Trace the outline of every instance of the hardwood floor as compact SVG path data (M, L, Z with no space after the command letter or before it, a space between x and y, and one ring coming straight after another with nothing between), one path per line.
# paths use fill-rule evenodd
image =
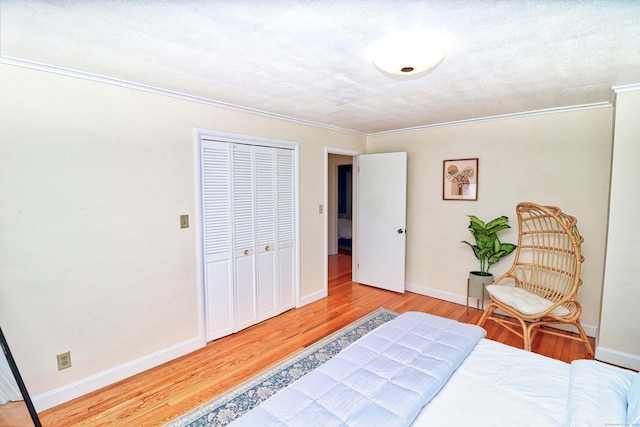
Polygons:
M384 307L399 312L422 311L469 323L477 323L482 311L451 303L413 293L399 294L351 282L351 257L341 254L329 257L329 296L299 309L295 309L234 334L212 342L202 349L153 369L56 407L39 414L44 426L158 426L170 421L255 375L329 334L380 307ZM582 344L566 338L540 334L534 343L533 351L567 362L588 357ZM491 322L487 322L487 337L517 347L522 347L522 339Z
M16 402L9 402L0 406L0 426L5 427L33 427L33 424L31 416L23 400Z

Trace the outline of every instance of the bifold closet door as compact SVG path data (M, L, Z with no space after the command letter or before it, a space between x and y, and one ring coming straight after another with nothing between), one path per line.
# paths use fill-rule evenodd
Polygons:
M279 314L295 306L295 244L294 163L293 150L243 144L202 140L201 156L202 196L204 236L204 277L207 329L207 340L217 339Z
M235 296L233 275L232 246L232 225L231 148L231 144L213 141L201 141L201 178L203 230L204 284L204 294L206 309L206 336L207 342L235 332Z

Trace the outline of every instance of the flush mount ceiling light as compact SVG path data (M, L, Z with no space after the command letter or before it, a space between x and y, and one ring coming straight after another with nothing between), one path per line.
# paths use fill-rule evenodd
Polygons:
M433 35L421 30L414 30L403 33L392 33L385 36L376 42L371 49L371 55L373 59L373 63L382 73L391 77L421 77L437 67L444 59L444 49Z

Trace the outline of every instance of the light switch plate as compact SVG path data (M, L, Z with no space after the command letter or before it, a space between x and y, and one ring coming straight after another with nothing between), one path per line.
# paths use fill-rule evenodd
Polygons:
M180 215L180 228L189 228L189 216L187 215Z

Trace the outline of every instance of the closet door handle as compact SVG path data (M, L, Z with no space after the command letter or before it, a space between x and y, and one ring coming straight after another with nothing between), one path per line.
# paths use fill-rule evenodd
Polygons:
M245 249L243 253L245 254L243 255L248 255L249 254L249 250L247 249Z
M265 246L265 251L269 251L270 250L270 246L268 245Z

